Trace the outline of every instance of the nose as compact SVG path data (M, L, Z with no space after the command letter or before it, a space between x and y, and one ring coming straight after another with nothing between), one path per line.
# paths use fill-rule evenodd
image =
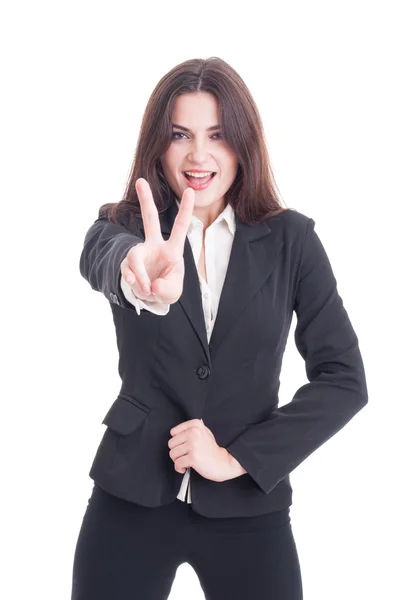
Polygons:
M191 142L187 159L193 163L198 164L206 163L208 158L208 143L207 139L203 140L197 138Z

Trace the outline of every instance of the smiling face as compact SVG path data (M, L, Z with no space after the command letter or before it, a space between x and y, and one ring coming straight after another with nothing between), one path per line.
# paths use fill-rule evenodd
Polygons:
M214 220L225 206L224 195L233 183L237 173L239 164L237 156L229 147L223 138L219 121L218 100L211 94L206 92L185 93L177 97L172 113L173 138L169 147L160 160L166 180L177 196L180 202L183 192L189 187L195 188L195 201L194 214L203 220ZM186 176L187 172L216 173L210 177L196 178L192 176Z

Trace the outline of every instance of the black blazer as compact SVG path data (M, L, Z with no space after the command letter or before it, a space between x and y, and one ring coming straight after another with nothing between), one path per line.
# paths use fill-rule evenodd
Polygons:
M315 221L292 208L257 225L247 225L238 218L230 259L214 329L208 345L197 271L188 238L184 248L185 274L183 294L164 317L145 310L138 316L134 308L125 298L120 286L120 264L130 248L145 239L141 219L134 226L126 220L121 225L111 223L100 214L86 234L80 260L80 272L94 290L102 292L110 303L116 330L121 389L102 422L107 426L88 475L102 488L118 497L149 507L171 503L177 496L184 475L175 471L168 447L171 427L193 418L201 418L213 433L219 445L226 448L248 472L225 482L209 481L191 468L192 509L207 517L229 517L254 516L285 508L293 504L289 474L313 452L343 427L368 401L365 373L357 338L341 299L327 254L314 228ZM298 318L294 335L296 346L304 360L308 381L298 389L289 403L278 408L279 375L294 310ZM164 240L168 239L177 210L175 203L160 216Z

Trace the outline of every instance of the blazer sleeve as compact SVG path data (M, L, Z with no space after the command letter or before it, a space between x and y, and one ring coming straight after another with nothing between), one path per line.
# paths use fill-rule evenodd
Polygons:
M238 461L264 492L268 493L313 452L341 429L359 411L368 403L368 394L364 366L356 335L337 289L336 279L324 248L314 228L315 222L311 217L308 221L293 309L298 317L294 337L296 346L305 363L306 374L309 382L301 386L295 393L291 401L283 406L272 411L267 420L251 425L226 448Z
M120 286L121 263L131 248L144 240L133 233L121 224L115 224L100 215L88 230L85 236L79 264L81 274L89 283L92 289L103 293L108 300L130 310L136 309L125 297Z

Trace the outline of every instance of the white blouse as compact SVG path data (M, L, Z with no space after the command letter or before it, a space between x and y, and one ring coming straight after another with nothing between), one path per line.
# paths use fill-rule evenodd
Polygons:
M206 230L203 238L203 222L193 215L187 234L192 250L197 270L203 242L204 246L204 258L206 267L207 281L198 272L207 336L209 342L214 325L224 282L230 257L231 250L236 228L235 213L229 203L216 219ZM139 316L142 308L160 316L165 315L169 312L170 305L159 302L146 302L136 297L128 283L121 277L121 287L126 299L134 305ZM190 481L190 466L185 472L177 498L191 504ZM176 200L178 207L180 203Z

